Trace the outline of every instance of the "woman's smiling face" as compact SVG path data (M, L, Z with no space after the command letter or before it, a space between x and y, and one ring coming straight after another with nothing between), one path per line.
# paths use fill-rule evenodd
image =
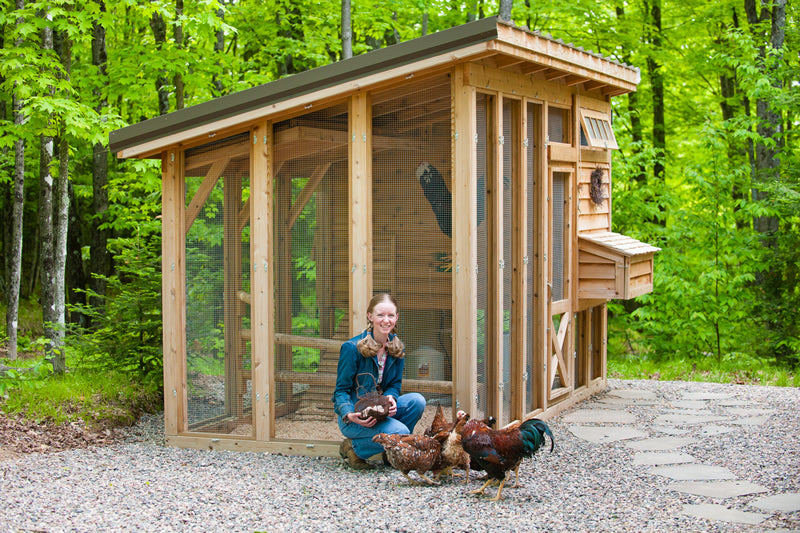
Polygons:
M367 313L367 317L373 327L373 335L376 334L383 338L388 337L389 333L394 329L398 319L398 314L396 306L387 299L375 305L371 313Z

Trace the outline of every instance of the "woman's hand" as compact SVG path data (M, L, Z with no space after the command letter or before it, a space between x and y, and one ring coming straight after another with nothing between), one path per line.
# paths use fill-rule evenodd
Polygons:
M388 414L389 417L393 417L396 415L397 411L397 406L395 398L392 396L388 396L390 400L391 404Z
M366 419L361 419L358 412L352 412L347 414L345 418L350 422L352 422L364 427L373 427L377 422L374 417L369 417Z

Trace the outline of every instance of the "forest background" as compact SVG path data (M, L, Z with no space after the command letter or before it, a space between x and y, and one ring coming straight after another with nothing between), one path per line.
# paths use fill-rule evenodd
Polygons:
M160 161L119 160L107 149L110 130L322 65L492 15L641 69L639 91L613 99L613 124L621 148L613 154L614 230L657 246L654 292L631 301L610 303L609 355L611 376L699 378L722 371L728 380L762 382L773 368L780 374L773 384L798 386L800 355L800 160L797 146L800 99L798 12L787 0L607 0L543 1L361 0L185 0L53 1L2 0L0 43L0 205L2 265L0 289L6 320L1 335L0 398L54 374L109 371L158 392L161 380L160 257ZM663 369L677 366L685 370L673 375Z

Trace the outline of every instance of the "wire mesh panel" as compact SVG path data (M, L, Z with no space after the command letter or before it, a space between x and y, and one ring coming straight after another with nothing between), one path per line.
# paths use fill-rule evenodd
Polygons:
M551 282L552 286L551 301L559 301L566 298L564 287L565 276L566 228L566 201L565 197L569 174L562 172L553 172L551 192L552 204L552 219L551 223L552 231L552 277Z
M416 81L372 95L373 171L373 287L375 292L388 292L394 295L400 308L399 333L406 347L404 379L425 381L417 387L433 403L450 404L451 398L447 390L433 383L452 380L452 289L451 120L451 89L449 77L442 75Z
M341 439L335 420L332 399L340 342L349 338L348 311L348 200L347 195L348 117L346 105L340 104L277 123L273 125L275 190L274 228L275 322L276 438Z
M190 432L230 434L249 436L253 433L252 419L251 352L249 338L250 319L247 294L249 290L249 210L245 206L249 197L250 167L249 133L245 133L185 151L186 211L186 339L187 419Z
M514 162L520 142L518 135L519 129L514 127L519 120L519 102L510 100L503 100L503 141L502 145L503 167L503 265L502 274L503 296L503 368L502 383L503 423L508 421L507 416L511 409L512 390L511 386L512 354L512 315L515 311L512 306L512 278L515 254L520 252L513 249L513 223L515 214L512 200L514 196Z
M484 220L486 216L487 196L486 183L490 175L489 144L490 126L489 122L491 98L483 93L476 94L476 124L477 132L476 149L478 182L477 187L477 203L476 207L478 220L477 237L477 260L478 264L477 279L477 366L476 371L478 402L478 413L472 417L484 418L487 410L487 359L489 336L489 316L487 292L489 282L488 269L488 223Z
M527 117L527 130L525 134L527 141L525 152L527 175L527 221L527 248L526 253L529 258L527 272L528 307L527 324L527 342L525 359L526 376L527 374L526 412L532 411L538 407L535 385L537 380L533 377L539 373L534 373L534 364L538 338L534 327L538 318L537 287L536 269L538 262L531 259L537 256L536 238L540 225L537 219L536 202L536 171L535 148L538 144L536 136L536 126L540 111L540 105L528 103L526 110Z

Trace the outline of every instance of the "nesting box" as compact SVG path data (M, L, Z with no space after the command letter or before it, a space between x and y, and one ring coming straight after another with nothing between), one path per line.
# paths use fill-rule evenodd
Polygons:
M407 368L402 388L480 417L491 415L504 422L534 415L546 418L605 387L606 301L640 294L652 288L652 251L630 254L623 244L603 240L611 230L611 151L617 147L611 120L611 98L637 89L639 70L590 52L489 18L308 71L115 131L109 141L119 158L160 158L162 171L164 370L166 439L170 445L335 456L340 438L331 402L340 344L367 327L366 307L374 292L392 292L400 306L400 333L414 368Z

